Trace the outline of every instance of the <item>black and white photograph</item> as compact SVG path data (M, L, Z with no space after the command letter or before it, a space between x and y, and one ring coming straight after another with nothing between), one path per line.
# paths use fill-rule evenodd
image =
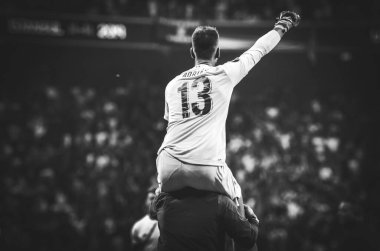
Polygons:
M380 251L380 0L268 0L0 0L0 251L359 251Z

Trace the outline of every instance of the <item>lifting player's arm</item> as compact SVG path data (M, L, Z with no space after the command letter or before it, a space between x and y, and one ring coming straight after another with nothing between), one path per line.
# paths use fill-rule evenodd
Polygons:
M258 229L259 221L253 210L246 205L244 205L244 212L245 216L242 216L238 211L238 209L230 199L225 196L219 196L218 199L219 208L218 206L219 214L218 215L224 228L227 233L235 242L240 248L251 248L255 245L258 235Z
M279 42L284 34L294 27L298 26L300 20L300 16L294 12L288 11L282 11L277 19L273 29L258 39L252 47L246 51L238 58L232 61L226 63L222 66L231 80L234 85L240 82L242 78L246 76L251 69L259 62L261 58L271 51Z

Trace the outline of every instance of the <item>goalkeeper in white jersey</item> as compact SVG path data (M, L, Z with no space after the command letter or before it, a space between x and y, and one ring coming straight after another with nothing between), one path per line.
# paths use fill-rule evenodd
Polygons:
M258 62L278 44L282 37L289 29L298 25L300 18L298 14L289 11L285 11L280 14L273 29L258 39L251 48L244 52L240 57L221 65L216 65L220 55L220 50L218 46L219 36L217 29L209 26L200 26L195 29L192 35L192 46L190 53L195 62L195 66L177 76L166 85L165 96L165 113L164 117L168 122L167 133L158 152L157 163L158 180L161 191L169 192L181 189L187 186L202 190L209 190L226 194L242 206L242 198L241 189L225 162L226 156L226 132L225 127L231 95L235 86L239 83Z

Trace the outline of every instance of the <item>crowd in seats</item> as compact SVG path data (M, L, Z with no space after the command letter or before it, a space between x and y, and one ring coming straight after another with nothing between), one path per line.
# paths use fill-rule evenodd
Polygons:
M71 86L63 88L55 86L36 86L27 97L23 95L16 97L8 93L0 103L0 117L7 122L1 124L2 138L0 147L1 175L1 202L2 234L6 240L5 245L14 250L21 250L27 247L35 247L39 250L124 250L129 244L129 229L131 225L142 212L141 206L145 198L145 189L150 183L155 174L155 154L165 128L155 101L160 98L153 92L148 91L147 84L140 80L136 83L130 83L110 88Z
M267 91L250 99L242 98L237 94L231 106L230 121L228 125L229 137L227 148L228 162L243 190L243 198L266 221L261 230L265 250L328 250L332 248L340 249L340 241L334 232L340 226L337 217L338 205L345 199L359 203L362 190L354 190L354 184L358 182L363 159L363 151L344 131L346 120L343 109L341 97L334 95L322 98L316 97L298 106L291 103L302 93L289 93L285 95L278 88Z
M193 19L240 20L272 20L281 10L291 10L296 11L307 20L338 20L342 19L349 20L353 18L365 20L378 19L378 15L380 8L379 2L370 0L360 1L338 1L324 0L312 1L290 0L274 0L270 1L256 0L255 1L249 0L183 0L84 0L80 1L74 0L59 1L49 0L38 0L34 1L22 0L7 0L1 3L4 10L17 10L37 12L47 12L71 14L73 13L91 15L126 16L155 17L162 17L191 20Z
M165 133L166 123L162 118L163 107L163 89L157 85L152 85L142 76L125 84L105 86L83 86L72 84L67 86L39 85L32 87L28 94L3 95L0 104L1 128L0 160L1 164L1 230L5 246L14 250L22 250L32 246L40 250L124 250L129 247L129 232L133 222L142 216L146 189L156 177L155 162L156 152ZM278 100L280 90L268 88L265 92L259 93L249 99L243 98L239 92L233 95L228 122L227 161L242 187L245 201L254 208L262 223L260 243L267 250L293 250L291 245L301 246L303 250L328 250L340 244L338 236L333 239L338 224L336 215L339 203L346 198L360 204L362 189L352 190L360 184L359 178L364 152L344 132L345 117L340 96L315 98L303 103L301 107L292 105L292 97L285 94Z

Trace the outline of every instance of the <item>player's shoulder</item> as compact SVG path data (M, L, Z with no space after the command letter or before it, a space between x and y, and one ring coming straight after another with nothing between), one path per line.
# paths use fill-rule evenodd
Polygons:
M140 219L134 223L131 229L131 232L134 233L141 227L139 227L141 224L141 222L143 218Z
M169 81L165 88L165 91L167 91L177 83L180 77L180 75L177 75L177 76L173 78L173 79Z
M146 227L148 224L149 226L152 220L148 217L150 216L146 215L133 224L132 228L132 232L134 232Z
M234 66L240 63L240 57L236 57L235 59L228 61L220 65L219 66L225 71Z
M232 70L240 67L240 58L238 57L234 59L226 62L222 64L212 67L209 68L207 72L207 73L211 75L222 76L228 76L228 75Z
M212 75L218 75L223 74L225 73L225 69L224 69L223 65L217 65L212 67L211 67L207 69L206 73Z

